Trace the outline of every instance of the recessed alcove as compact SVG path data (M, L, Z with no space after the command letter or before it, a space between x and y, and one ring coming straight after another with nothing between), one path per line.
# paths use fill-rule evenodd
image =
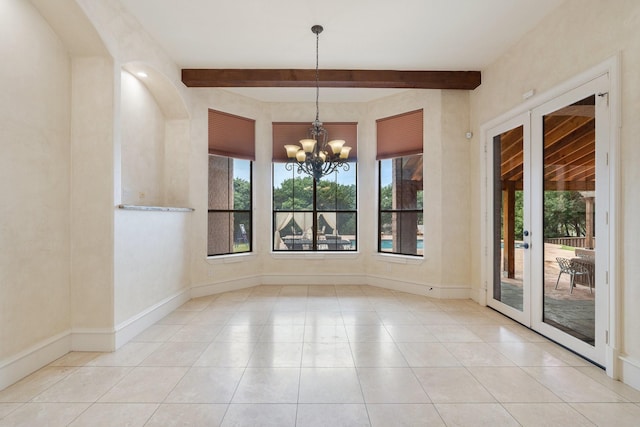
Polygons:
M116 174L116 188L120 189L118 204L130 205L183 207L187 205L188 186L189 136L189 115L182 97L175 85L166 77L149 65L139 62L131 62L122 67L120 86L120 146L119 152L120 174Z

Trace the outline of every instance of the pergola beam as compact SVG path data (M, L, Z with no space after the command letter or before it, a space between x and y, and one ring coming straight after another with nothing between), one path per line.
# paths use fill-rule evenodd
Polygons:
M448 89L473 90L481 84L481 73L477 71L406 71L384 70L319 70L319 87L348 88L388 88L411 89ZM316 69L182 69L182 82L189 87L316 87Z
M515 192L516 194L515 185L511 182L504 183L503 196L503 239L504 243L503 248L503 255L504 261L503 270L508 278L512 279L515 278Z

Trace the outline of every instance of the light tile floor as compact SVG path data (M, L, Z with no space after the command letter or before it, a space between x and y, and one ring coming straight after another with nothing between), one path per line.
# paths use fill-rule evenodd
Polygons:
M279 426L556 426L640 426L640 392L610 379L598 368L501 315L470 301L435 300L368 286L262 286L191 300L114 353L70 353L0 393L0 426Z

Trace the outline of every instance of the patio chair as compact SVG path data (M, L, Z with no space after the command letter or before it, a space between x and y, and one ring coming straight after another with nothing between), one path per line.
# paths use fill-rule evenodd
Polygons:
M592 289L590 273L584 264L575 262L569 259L561 257L557 257L556 259L559 265L560 269L556 283L555 288L557 290L560 278L563 273L570 275L570 292L571 294L575 285L575 280L576 276L586 276L586 277L590 287L590 291L593 292Z

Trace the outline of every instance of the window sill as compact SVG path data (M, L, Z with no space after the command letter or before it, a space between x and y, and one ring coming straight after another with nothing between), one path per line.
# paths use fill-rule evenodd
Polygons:
M403 264L418 265L423 264L425 260L424 256L411 256L407 255L393 254L376 253L372 256L379 261L392 263Z
M208 256L206 258L206 262L213 265L222 264L228 264L241 262L248 261L252 260L256 258L256 254L252 252L250 253L230 254L226 255Z
M329 259L354 259L358 258L361 254L357 251L341 252L334 251L320 252L308 252L302 251L280 252L273 252L272 250L271 254L272 258L277 259L286 259L299 258L320 260Z

